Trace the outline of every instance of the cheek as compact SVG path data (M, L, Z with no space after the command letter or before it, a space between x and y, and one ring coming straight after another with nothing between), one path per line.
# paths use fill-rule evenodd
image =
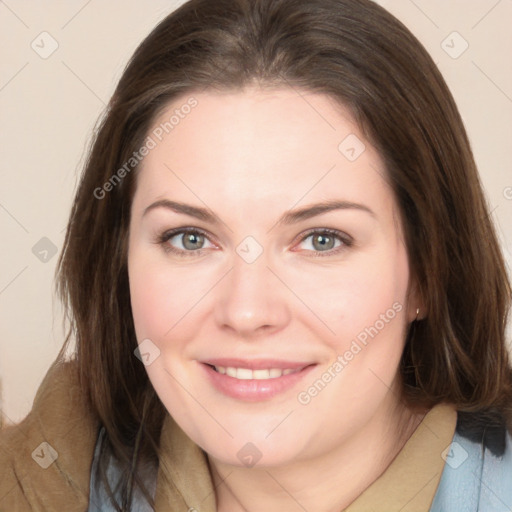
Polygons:
M168 410L187 410L188 404L178 383L187 381L187 368L181 367L180 363L187 345L187 333L183 333L183 325L180 321L197 301L197 290L187 282L191 280L177 269L171 269L162 257L151 252L136 248L129 252L128 267L132 312L138 343L148 338L159 350L159 356L145 367L152 385Z
M326 338L338 353L346 349L346 345L359 335L364 340L366 331L376 325L380 333L395 337L395 344L399 345L405 323L406 299L409 275L407 259L404 251L389 246L385 251L378 251L356 258L347 265L341 267L335 272L327 272L323 275L317 273L314 280L307 280L309 287L303 291L312 309L326 324L331 332Z
M171 268L165 261L165 257L134 250L130 255L129 262L129 274L131 301L134 321L138 339L147 337L156 340L162 340L179 320L187 313L205 292L200 276L191 277L189 273L182 271L177 267Z
M353 417L364 423L371 417L389 393L396 379L404 343L406 320L407 266L402 267L398 254L397 259L379 263L375 259L373 267L365 265L363 269L346 276L343 283L340 279L337 303L337 321L333 325L336 335L325 339L330 346L331 358L322 370L322 374L307 384L313 387L303 387L304 394L298 398L301 405L310 401L319 411L328 410L334 402L342 405L343 417L337 417L332 435L336 436L338 431L349 431L355 425ZM325 385L318 380L330 382ZM336 312L330 311L333 319Z
M142 259L136 259L130 266L129 276L132 311L138 340L145 338L158 339L166 329L166 324L171 321L166 312L169 311L169 303L172 299L173 293L166 293L165 283L162 279L163 276L158 276L152 269L147 267ZM167 325L168 330L171 325Z
M379 379L389 385L395 377L403 349L406 330L407 293L409 277L408 263L405 251L399 246L396 250L390 250L385 254L378 254L361 268L359 272L355 272L348 288L348 294L344 299L346 306L339 324L340 336L336 348L337 354L346 354L347 366L345 374L351 375L350 380L364 386L365 377L368 384L379 385Z

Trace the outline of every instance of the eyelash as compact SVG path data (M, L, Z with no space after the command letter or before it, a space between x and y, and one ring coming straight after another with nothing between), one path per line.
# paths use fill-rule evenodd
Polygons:
M203 249L186 251L175 248L167 243L170 239L177 235L189 233L199 234L209 239L207 234L199 228L187 227L189 228L178 228L161 233L157 238L155 243L160 244L166 253L173 253L180 257L190 257L202 255L207 249ZM301 243L311 236L316 234L329 235L337 238L343 243L336 248L325 251L307 251L315 253L311 257L323 257L336 255L342 251L353 245L353 240L346 234L337 230L326 228L321 229L312 229L305 233L299 241Z

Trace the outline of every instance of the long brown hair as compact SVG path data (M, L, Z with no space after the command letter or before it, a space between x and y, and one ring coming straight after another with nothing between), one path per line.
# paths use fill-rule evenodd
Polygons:
M406 403L430 407L442 401L453 403L461 411L498 411L512 427L512 375L505 340L505 329L512 291L463 123L450 91L429 54L405 26L381 7L369 0L190 0L166 17L139 46L127 66L97 130L75 198L58 267L58 291L68 311L70 327L61 356L72 335L76 340L76 355L82 384L93 411L106 431L106 448L101 455L98 475L105 481L105 468L111 456L122 463L122 503L116 504L118 510L129 509L135 484L141 488L149 502L154 504L137 473L142 461L157 461L159 436L166 411L152 387L142 363L133 355L137 344L132 317L127 272L127 239L137 166L111 187L104 186L142 145L157 115L172 101L202 90L242 91L245 86L286 87L326 94L350 109L363 134L376 148L385 162L389 180L400 209L410 265L426 307L426 318L413 323L402 359L403 397Z

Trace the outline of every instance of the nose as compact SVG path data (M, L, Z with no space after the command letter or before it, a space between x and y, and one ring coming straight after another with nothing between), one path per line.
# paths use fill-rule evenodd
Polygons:
M215 317L217 324L221 329L230 330L238 337L251 338L256 337L262 334L267 335L284 328L290 320L290 311L288 303L290 299L290 293L276 275L276 270L271 268L265 251L254 261L249 263L237 254L234 255L233 266L230 271L218 286L215 301Z

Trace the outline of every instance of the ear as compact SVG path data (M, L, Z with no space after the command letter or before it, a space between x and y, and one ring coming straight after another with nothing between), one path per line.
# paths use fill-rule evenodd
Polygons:
M410 323L414 321L423 319L427 317L427 313L424 299L419 289L416 278L411 277L411 280L407 296L407 309L406 313L407 317L407 322Z

